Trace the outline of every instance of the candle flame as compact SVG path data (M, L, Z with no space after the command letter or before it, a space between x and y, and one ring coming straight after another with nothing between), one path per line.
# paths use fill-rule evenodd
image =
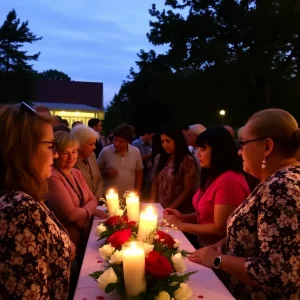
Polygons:
M153 215L155 213L153 207L152 206L148 206L145 211L146 215L147 214Z
M130 245L130 249L137 249L138 248L136 242L131 242Z
M115 193L114 189L109 189L108 194L113 195L111 194L115 194Z

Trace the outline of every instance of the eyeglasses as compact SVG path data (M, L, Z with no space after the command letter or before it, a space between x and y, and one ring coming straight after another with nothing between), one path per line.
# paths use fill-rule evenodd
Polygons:
M50 147L48 147L52 149L53 154L56 154L57 153L57 149L58 143L54 141L49 142L51 141L41 141L41 143L49 144L53 145Z
M258 138L249 140L239 141L239 147L242 151L243 150L243 146L251 142L258 141L266 139L265 137L261 138Z
M34 109L24 102L22 102L20 106L20 110L24 112L26 112L36 115L34 114L38 114L37 113Z

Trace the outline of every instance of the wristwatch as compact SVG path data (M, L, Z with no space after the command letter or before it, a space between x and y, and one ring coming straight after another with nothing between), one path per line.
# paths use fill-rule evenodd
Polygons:
M214 259L213 266L215 269L220 269L221 264L222 260L222 256L224 255L219 255L221 256L218 256Z

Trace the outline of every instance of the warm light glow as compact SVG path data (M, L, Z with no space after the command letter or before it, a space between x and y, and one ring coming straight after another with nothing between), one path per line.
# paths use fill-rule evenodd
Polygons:
M63 111L53 110L55 111L55 115L58 115L62 117L70 117L68 118L74 117L78 117L95 118L95 114L94 112L90 112L70 111Z
M155 212L152 206L148 206L145 210L145 212L144 210L145 215L153 215Z
M108 193L108 195L112 195L116 193L115 192L114 189L110 189Z
M224 116L226 113L226 111L224 110L220 110L219 114L222 116Z
M127 245L128 246L130 247L123 246L123 255L135 256L138 255L144 254L144 249L140 247L138 247L137 242L128 242Z

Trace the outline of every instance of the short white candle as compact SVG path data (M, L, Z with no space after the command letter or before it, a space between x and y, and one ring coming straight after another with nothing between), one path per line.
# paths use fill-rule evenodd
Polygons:
M158 214L154 211L153 207L149 206L146 210L141 211L140 216L139 227L138 236L138 240L142 242L144 241L151 244L153 241L154 236L154 232L157 226L157 224Z
M116 214L119 210L120 209L119 204L119 200L118 193L117 193L112 189L110 189L108 193L107 195L106 193L106 203L108 208L108 212L109 216L111 216L116 215Z
M139 197L134 193L130 193L126 198L126 203L128 220L137 222L139 221L140 207Z
M130 297L131 296L138 296L142 292L146 291L146 281L145 258L145 254L143 244L138 242L129 242L124 244L122 248L123 252L123 267L125 287L126 295Z

